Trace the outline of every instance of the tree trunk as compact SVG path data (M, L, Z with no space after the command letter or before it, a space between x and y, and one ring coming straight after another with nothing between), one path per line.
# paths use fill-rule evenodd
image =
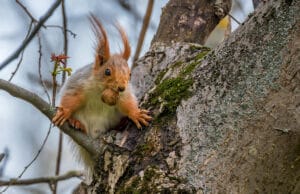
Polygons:
M165 37L158 32L149 52L138 61L139 65L132 71L132 78L143 107L152 110L154 119L150 127L140 131L130 125L127 130L129 135L124 145L130 152L107 150L98 161L92 183L86 189L92 193L252 193L300 193L300 185L300 75L299 71L300 51L300 0L270 0L262 6L234 33L221 45L213 51L199 45L185 42L192 39L178 39L174 38L175 42L165 42ZM114 144L119 140L123 133L113 131L103 137Z
M231 0L214 0L210 1L204 0L205 1L193 0L170 0L162 11L160 22L157 32L152 41L152 43L159 42L167 43L176 42L189 42L198 43L204 45L210 33L215 27L223 17L227 15L231 8Z

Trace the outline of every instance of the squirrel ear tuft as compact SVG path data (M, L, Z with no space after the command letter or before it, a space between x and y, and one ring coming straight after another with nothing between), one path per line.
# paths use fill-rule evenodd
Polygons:
M127 36L124 30L120 25L120 24L117 23L115 26L116 26L121 36L124 46L124 50L122 54L123 58L126 60L128 60L130 56L131 52L131 50Z
M95 34L97 41L96 51L95 58L95 65L101 65L103 64L109 59L110 55L109 43L106 32L101 23L93 14L90 14L90 15L89 19L92 25L92 28Z

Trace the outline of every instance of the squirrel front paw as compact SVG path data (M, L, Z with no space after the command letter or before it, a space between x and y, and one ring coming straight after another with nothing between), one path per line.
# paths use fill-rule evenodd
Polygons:
M71 114L71 111L68 109L61 107L59 107L58 106L57 111L55 115L52 120L53 123L57 126L62 126L66 120L70 118Z
M142 109L138 109L140 110L136 112L131 115L128 115L130 119L134 122L138 129L139 127L139 129L142 127L141 124L145 125L143 126L147 126L149 125L149 121L153 120L152 119L152 117L148 115L151 113L147 110Z

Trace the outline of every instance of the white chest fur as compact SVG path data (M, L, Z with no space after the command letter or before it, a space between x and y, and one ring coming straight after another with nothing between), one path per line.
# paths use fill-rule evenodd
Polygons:
M88 135L92 137L92 138L96 138L109 129L117 125L122 117L122 115L118 110L116 106L110 106L104 103L101 99L101 95L99 91L97 92L87 92L86 94L86 98L87 100L83 107L74 113L73 117L78 120L86 127Z

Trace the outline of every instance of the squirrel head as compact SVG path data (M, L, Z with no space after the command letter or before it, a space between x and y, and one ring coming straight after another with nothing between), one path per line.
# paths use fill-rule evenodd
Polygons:
M100 83L103 88L102 95L102 100L106 103L110 105L114 105L119 97L119 93L125 91L128 85L130 78L130 70L127 61L130 56L130 47L127 36L124 31L120 25L116 25L117 28L121 36L124 46L124 51L119 54L110 55L109 44L106 32L103 27L100 21L93 15L91 15L90 20L93 27L94 32L97 38L97 44L94 64L93 69L93 75L96 80Z

